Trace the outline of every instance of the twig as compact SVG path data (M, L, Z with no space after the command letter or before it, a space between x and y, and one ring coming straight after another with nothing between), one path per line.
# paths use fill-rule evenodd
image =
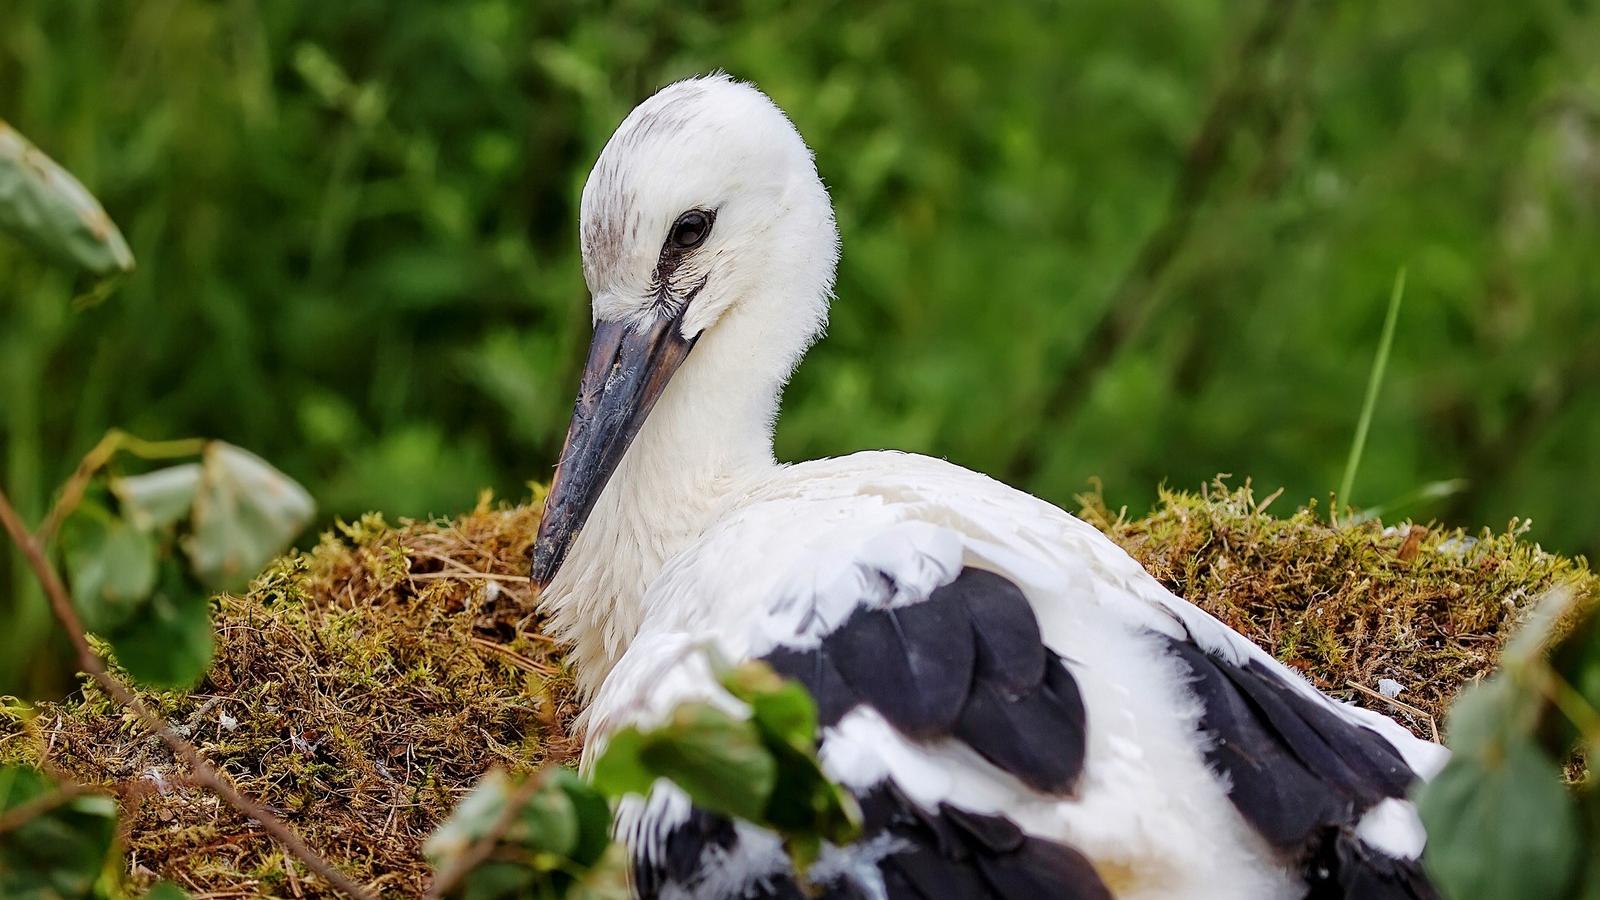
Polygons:
M465 580L487 580L517 583L531 583L531 577L517 575L471 571L451 571L447 572L421 573L410 576L416 580L438 580L442 579Z
M48 545L63 521L77 506L94 475L108 464L117 453L125 450L146 459L162 459L199 455L204 449L204 439L183 439L167 441L147 441L115 428L108 431L102 438L82 459L63 487L56 501L35 534L41 545Z
M539 663L503 645L479 636L473 636L470 642L501 655L520 669L531 673L549 675L554 675L558 671L553 667Z
M1375 700L1391 705L1427 722L1431 731L1433 743L1441 743L1441 737L1434 717L1425 711L1411 704L1383 694L1353 680L1347 680L1346 685Z
M425 900L437 900L446 896L476 867L487 860L528 802L542 789L548 777L549 769L541 769L531 775L512 793L500 815L482 836L436 878L425 896Z
M59 785L57 790L34 798L0 814L0 835L10 832L45 814L90 792L73 782L66 782Z
M1147 238L1096 322L1084 334L1078 353L1061 368L1030 433L1019 443L1005 469L1009 482L1026 484L1038 470L1045 445L1040 436L1047 424L1069 421L1092 394L1092 381L1141 330L1159 299L1158 282L1187 243L1201 205L1224 166L1227 146L1260 89L1257 83L1267 57L1287 32L1297 0L1265 0L1265 9L1241 45L1240 60L1227 83L1216 93L1197 133L1189 145L1163 221Z
M133 713L143 727L163 740L174 755L189 766L197 782L211 790L230 806L256 823L287 850L341 893L360 900L371 900L374 895L335 867L306 844L293 829L259 804L243 795L203 757L197 748L175 732L165 720L145 706L124 683L111 674L86 642L85 631L60 577L47 560L41 542L29 533L4 491L0 489L0 524L17 545L42 586L55 616L75 648L79 666L116 701Z

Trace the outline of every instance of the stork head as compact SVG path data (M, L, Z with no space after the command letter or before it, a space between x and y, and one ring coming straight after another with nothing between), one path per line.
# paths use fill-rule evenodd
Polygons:
M604 488L675 374L685 365L719 366L711 376L775 394L824 327L838 252L837 232L829 199L807 146L782 111L757 89L721 74L672 84L642 103L623 121L600 154L582 193L580 235L585 279L591 293L594 333L571 423L532 557L532 578L542 586L554 577Z

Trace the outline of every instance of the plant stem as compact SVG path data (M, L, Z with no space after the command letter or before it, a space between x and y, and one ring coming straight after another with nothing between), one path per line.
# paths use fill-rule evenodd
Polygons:
M0 814L0 836L8 833L88 792L82 786L70 782L59 785L56 791L36 797Z
M1406 283L1406 270L1403 266L1396 275L1379 344L1370 373L1363 405L1336 498L1336 504L1332 513L1336 518L1338 506L1349 507L1354 482L1364 449L1396 330L1398 314Z
M434 881L425 896L425 900L438 900L451 892L466 875L490 857L499 841L507 832L523 809L543 787L549 776L549 768L542 768L526 778L508 797L505 808L487 831L458 858L451 863Z
M128 686L111 674L86 642L85 631L60 577L47 560L40 540L30 534L4 492L0 488L0 524L18 546L44 590L53 613L75 648L80 667L117 702L133 713L143 727L163 740L177 759L187 764L198 782L212 791L235 810L256 822L289 852L341 893L359 900L372 900L372 893L339 870L306 844L292 828L259 804L241 794L233 784L204 758L195 746L176 733L168 722L142 703Z
M48 545L64 519L76 508L93 476L119 452L126 451L145 459L167 459L199 455L204 449L207 441L197 438L162 441L146 441L114 427L84 456L62 489L59 496L35 535L42 545Z

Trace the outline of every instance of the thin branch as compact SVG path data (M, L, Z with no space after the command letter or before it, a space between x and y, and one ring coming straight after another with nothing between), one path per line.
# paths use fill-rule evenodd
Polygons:
M496 846L514 823L522 810L545 785L550 769L544 768L530 775L508 798L506 806L488 830L458 858L454 861L436 878L425 896L425 900L439 900L455 889L462 879L490 857Z
M1029 435L1021 440L1004 470L1012 483L1025 484L1040 469L1045 443L1042 438L1047 425L1072 420L1092 392L1093 381L1141 331L1159 300L1158 284L1190 239L1199 209L1224 168L1227 147L1256 100L1266 60L1288 32L1297 0L1265 0L1265 9L1241 45L1239 61L1228 81L1219 89L1188 148L1163 221L1147 237L1098 320L1084 334L1077 355L1060 370Z
M116 452L121 440L121 432L113 428L84 456L62 488L60 494L36 533L37 540L42 544L48 544L68 514L77 507L93 475L106 465Z
M474 645L482 647L502 656L518 668L531 673L546 675L555 675L558 670L551 666L542 664L519 653L506 646L478 636L472 636L471 641Z
M1425 711L1413 705L1381 693L1353 680L1347 680L1347 686L1356 690L1374 700L1393 706L1406 712L1419 719L1427 722L1434 743L1442 743L1441 736L1434 717Z
M196 438L165 441L147 441L115 428L108 431L82 459L61 490L59 496L35 535L41 545L48 545L64 520L77 507L94 475L104 468L118 452L126 451L145 459L166 459L199 455L204 449L206 440Z
M43 587L53 613L75 648L79 665L106 693L134 714L144 728L162 739L174 755L189 766L196 781L216 794L231 807L256 822L289 852L343 894L361 900L371 900L374 895L335 867L306 844L293 829L262 806L241 794L233 784L204 758L196 747L174 731L170 724L140 701L129 687L110 673L102 661L88 645L82 623L58 574L47 560L41 542L29 533L4 491L0 489L0 523L16 544Z
M71 782L66 782L59 785L57 790L34 798L0 814L0 835L6 834L90 792L81 786Z

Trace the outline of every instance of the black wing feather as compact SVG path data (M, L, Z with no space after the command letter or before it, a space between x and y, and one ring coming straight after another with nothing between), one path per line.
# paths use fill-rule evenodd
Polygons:
M1039 684L1044 675L1048 655L1036 617L1025 596L1015 584L1002 576L984 570L966 569L950 584L936 590L932 599L955 602L965 608L975 633L977 656L976 671L979 676L993 682L1005 692L1020 695Z
M1382 800L1403 798L1417 778L1394 746L1373 730L1347 720L1254 659L1240 664L1207 652L1186 640L1167 638L1169 649L1191 672L1191 686L1205 708L1199 725L1208 738L1207 759L1228 778L1230 799L1248 822L1274 847L1299 859L1311 900L1435 900L1439 897L1416 860L1396 860L1363 844L1353 832L1363 814Z
M965 743L990 762L1037 790L1054 795L1070 795L1080 778L1086 755L1087 714L1078 685L1063 661L1044 645L1038 622L1024 594L1010 580L991 572L968 567L922 602L889 609L859 609L814 648L777 647L765 658L780 674L800 680L816 698L821 725L833 726L854 707L869 705L901 733L917 741L953 737Z
M960 715L961 707L970 689L976 650L971 624L963 609L954 604L930 601L887 610L858 610L845 624L824 639L823 648L854 693L880 712L898 730L913 738L931 738L948 734Z

